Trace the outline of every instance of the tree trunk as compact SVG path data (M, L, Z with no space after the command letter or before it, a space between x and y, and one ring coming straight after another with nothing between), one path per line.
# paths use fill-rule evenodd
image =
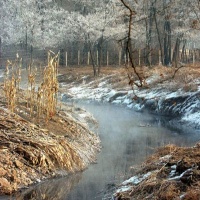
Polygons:
M160 55L161 59L160 58L162 65L163 63L163 56L162 45L160 33L158 26L157 18L156 11L156 4L157 0L155 0L154 13L154 19L156 27L156 28L158 39L160 51Z
M26 53L26 69L28 69L28 35L27 31L28 33L27 29L27 25L26 28L26 32L25 39Z
M151 3L149 17L149 21L146 20L148 19L145 20L146 26L146 43L145 58L146 62L145 63L150 66L151 65L150 58L151 46L152 46L151 42L152 44L152 29L153 25L154 13L154 3Z
M97 75L96 66L94 62L94 60L91 48L90 46L90 54L93 68L93 71L94 77Z
M181 60L182 62L186 61L185 49L187 41L185 40L184 39L181 53Z
M181 39L180 35L178 38L177 36L175 47L174 49L172 61L173 61L176 68L178 66L179 56L179 52L181 40Z
M164 65L169 66L171 63L171 28L170 21L167 19L166 18L164 25Z
M104 40L103 36L103 32L102 31L102 35L98 43L97 47L98 53L99 51L98 62L98 66L97 75L99 76L101 68L102 62L102 52L103 40Z
M96 67L94 60L94 59L92 51L92 45L90 40L90 36L88 33L88 39L89 43L88 41L89 46L88 44L91 59L92 64L93 68L93 71L94 77L97 76L97 72Z

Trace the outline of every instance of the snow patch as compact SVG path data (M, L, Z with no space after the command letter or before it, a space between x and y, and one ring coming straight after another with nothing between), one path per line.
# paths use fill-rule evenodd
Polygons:
M117 193L125 192L131 190L131 187L129 186L122 186L122 187L116 190L116 194Z
M149 172L145 174L140 176L141 177L137 176L134 176L127 180L122 183L122 185L132 184L135 185L139 184L141 182L147 178L153 173L151 172Z
M188 175L192 174L193 172L193 170L192 169L188 169L182 173L178 176L173 177L168 179L169 180L180 180L183 176L187 174Z

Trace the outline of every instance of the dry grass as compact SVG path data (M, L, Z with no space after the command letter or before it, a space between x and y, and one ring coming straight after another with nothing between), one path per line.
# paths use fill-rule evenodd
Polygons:
M163 200L180 199L181 195L183 200L195 200L200 199L200 152L200 145L198 144L193 147L177 147L173 145L169 145L161 148L157 150L157 152L150 157L148 159L143 165L141 169L136 173L140 174L144 174L148 172L153 172L150 176L139 184L132 186L131 191L117 194L118 197L121 197L118 199L147 199L151 200L153 199L158 200ZM173 176L178 176L186 171L186 170L191 169L191 173L184 175L178 178L173 179L169 179L169 175L171 171L171 166L173 166L176 165L176 175Z
M96 154L100 150L99 138L94 134L88 130L86 126L70 117L69 113L65 115L65 110L63 106L63 111L53 116L51 120L49 120L48 124L38 126L29 122L23 118L3 108L0 108L0 186L0 194L9 194L23 186L29 185L33 183L38 179L42 179L54 176L59 175L59 171L66 174L82 170L91 162L95 162ZM23 106L20 107L22 110L26 110L26 104ZM28 121L32 121L30 117Z
M18 54L17 55L15 61L10 61L8 60L6 64L5 76L4 85L4 90L5 96L7 100L7 105L9 109L10 109L13 113L16 107L17 101L19 97L18 96L19 86L21 79L21 73L22 59L19 59Z
M194 92L198 90L198 86L195 80L198 80L200 76L200 72L199 67L190 65L186 65L178 70L172 67L157 66L147 71L149 69L146 69L146 73L145 71L147 77L155 77L154 81L149 85L150 88L155 86L156 85L160 84L164 84L163 87L166 87L167 84L167 89L173 91L177 91L178 89L182 89L182 90L187 92L189 91Z

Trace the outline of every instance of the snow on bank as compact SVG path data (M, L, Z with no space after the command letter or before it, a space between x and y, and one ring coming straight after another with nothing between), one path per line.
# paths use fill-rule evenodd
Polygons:
M152 173L150 172L147 173L141 176L134 176L127 180L122 183L122 185L133 184L134 185L138 184L142 181L149 177Z
M137 185L146 179L151 175L153 175L151 174L155 172L148 172L148 173L136 176L134 176L130 178L129 179L124 181L115 192L113 196L115 196L113 197L117 196L118 193L121 193L126 192L131 190L133 185Z
M113 86L108 79L113 77L109 76L110 77L102 78L97 81L92 81L88 83L83 82L82 84L76 85L72 83L70 86L62 83L61 86L63 88L67 88L67 94L64 95L64 100L71 99L79 99L100 101L104 102L108 102L116 104L121 104L125 105L129 108L139 111L145 108L149 110L150 112L162 115L166 115L175 117L179 117L180 122L183 123L194 126L199 129L200 125L200 88L195 92L186 92L181 89L174 91L169 91L171 90L166 88L168 83L157 85L150 89L137 89L136 88L134 92L128 88L121 90L113 89ZM149 80L150 83L153 80Z

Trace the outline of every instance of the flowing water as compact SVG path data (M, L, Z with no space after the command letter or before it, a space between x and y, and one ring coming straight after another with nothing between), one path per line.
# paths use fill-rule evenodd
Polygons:
M102 142L102 149L97 158L97 163L91 165L88 169L81 173L57 179L47 181L22 192L18 197L18 199L33 199L72 200L93 200L108 199L107 192L125 179L131 176L130 166L141 164L149 154L153 153L156 148L168 144L176 144L182 146L190 146L195 144L200 138L200 132L190 132L190 130L180 130L175 127L169 127L168 119L162 119L157 116L153 116L146 113L138 113L124 107L109 104L95 103L88 102L90 103L79 103L79 106L83 106L87 110L92 113L99 123L98 132Z

